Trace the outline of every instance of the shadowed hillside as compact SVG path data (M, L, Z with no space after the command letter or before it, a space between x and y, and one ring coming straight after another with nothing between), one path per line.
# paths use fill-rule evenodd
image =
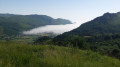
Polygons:
M58 19L54 19L51 17L44 15L21 15L7 14L0 14L0 34L15 35L21 34L23 31L32 29L38 27L48 25L54 25L67 24L71 24L72 22L68 20L59 18Z

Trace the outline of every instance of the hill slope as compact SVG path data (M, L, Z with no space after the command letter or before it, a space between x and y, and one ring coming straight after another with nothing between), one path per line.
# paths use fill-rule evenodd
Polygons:
M120 12L116 13L106 13L102 16L96 18L91 21L88 22L83 24L79 27L69 32L67 32L63 34L59 35L53 39L53 42L56 44L65 46L68 45L79 46L79 48L85 49L87 48L105 55L107 55L118 58L119 60L120 58Z
M116 59L105 56L102 56L97 53L96 53L89 51L81 50L74 48L61 47L57 46L47 45L32 45L28 44L30 45L24 43L14 42L0 42L0 67L119 67L120 65L120 61Z
M72 22L68 20L64 19L59 19L61 18L55 19L54 19L48 16L44 15L21 15L7 14L0 14L0 34L15 35L19 34L23 31L27 30L41 26L48 25L52 25L67 24L71 24Z
M104 35L109 35L120 34L120 12L116 13L106 13L102 16L96 18L91 21L87 22L83 24L79 27L69 32L67 32L56 37L53 39L59 40L57 41L68 39L73 36L75 35L84 37L85 36L91 36L89 37L93 36Z
M120 33L120 12L116 13L106 13L102 16L98 17L93 20L83 24L79 27L76 29L70 32L80 35L87 36L91 35L106 34L113 34Z

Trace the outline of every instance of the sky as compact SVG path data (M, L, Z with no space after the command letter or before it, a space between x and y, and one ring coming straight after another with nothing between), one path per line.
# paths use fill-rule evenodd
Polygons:
M80 24L84 23L93 19L96 17L100 16L107 12L113 13L118 12L120 11L120 0L0 0L0 13L5 13L20 14L24 15L33 14L46 15L50 16L54 18L62 18L71 20L72 22L76 22Z

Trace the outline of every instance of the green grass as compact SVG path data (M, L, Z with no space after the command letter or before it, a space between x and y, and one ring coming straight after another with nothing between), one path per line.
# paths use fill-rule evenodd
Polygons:
M120 67L120 61L117 59L116 59L109 57L105 56L101 56L100 54L90 51L84 50L80 50L76 48L72 48L64 47L49 45L30 45L29 43L29 45L25 43L15 42L0 42L0 67Z

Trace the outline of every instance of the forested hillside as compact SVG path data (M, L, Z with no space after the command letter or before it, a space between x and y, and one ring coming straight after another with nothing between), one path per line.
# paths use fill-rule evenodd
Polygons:
M56 44L66 46L68 45L79 46L79 48L84 49L91 49L91 50L99 52L99 53L107 55L118 58L120 59L120 12L116 13L106 13L102 16L96 18L90 21L83 24L79 27L69 32L67 32L63 34L59 35L53 39L53 42Z
M102 16L96 18L90 21L83 24L79 27L76 29L70 32L76 34L77 34L81 36L89 36L94 35L109 34L113 34L120 33L120 12L116 13L106 13Z
M28 30L34 28L46 25L52 25L67 24L71 24L72 22L68 20L59 18L57 19L55 19L51 17L44 15L22 15L8 14L0 14L0 34L13 35L17 35L22 33L22 31Z
M61 39L63 40L67 38L66 37L72 36L76 35L79 36L83 37L84 36L89 36L87 37L91 36L95 36L106 35L110 35L119 34L120 32L120 12L116 13L106 13L102 16L96 18L88 22L84 23L79 27L69 32L67 32L56 37L56 39L59 39L60 37L64 37L66 38Z

